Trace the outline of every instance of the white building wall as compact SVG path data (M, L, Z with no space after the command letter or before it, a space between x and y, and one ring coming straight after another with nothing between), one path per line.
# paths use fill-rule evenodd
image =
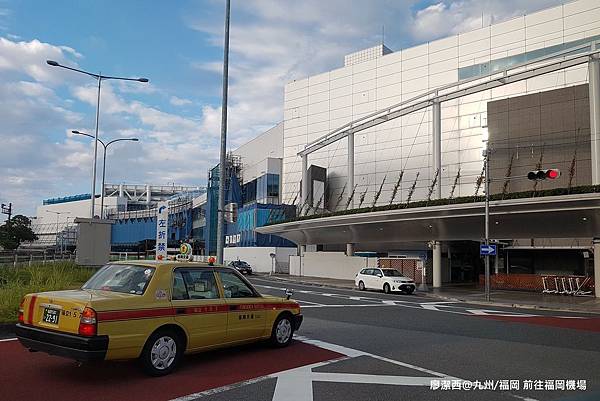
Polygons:
M377 258L372 258L352 256L347 256L341 252L305 252L303 257L295 256L290 256L290 275L330 278L337 279L353 280L355 276L362 268L369 267L376 267L377 263Z
M56 224L58 219L59 226L68 222L72 223L74 218L79 217L90 218L91 199L46 205L37 206L35 225L44 224ZM104 205L106 209L115 209L120 205L127 205L127 200L123 197L114 197L104 197ZM100 215L100 198L95 199L95 215Z
M306 144L351 121L436 88L459 81L459 69L555 45L600 35L600 3L596 0L580 0L464 33L434 41L289 83L285 86L283 152L283 203L292 202L300 188L301 161L297 154ZM404 178L394 202L406 201L410 188L418 175L417 186L412 200L425 199L432 179L431 109L426 109L361 132L355 135L355 207L364 192L365 198L363 205L369 205L385 177L385 182L378 204L388 203L400 171L404 169ZM462 176L453 196L473 195L476 178L480 175L482 167L481 152L488 101L580 84L587 82L587 66L583 65L443 103L442 110L442 196L448 196L459 168ZM330 198L330 205L335 203L346 182L347 140L342 140L309 155L309 163L327 168ZM344 198L352 191L347 187Z
M265 273L271 272L273 267L277 273L285 273L289 272L289 256L297 254L297 248L281 247L226 247L224 250L224 258L225 264L238 259L245 261L250 264L254 272ZM272 252L276 255L274 266L270 255Z
M279 124L263 133L236 149L232 153L241 157L243 165L243 178L244 182L248 182L267 173L281 174L281 163L278 159L283 158L283 122Z

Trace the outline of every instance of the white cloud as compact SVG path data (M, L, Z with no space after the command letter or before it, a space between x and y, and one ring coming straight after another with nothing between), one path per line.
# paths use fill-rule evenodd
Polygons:
M185 106L193 104L193 102L192 101L188 99L182 98L175 96L171 96L171 97L169 100L172 105L177 106Z
M92 134L97 93L95 85L86 80L70 79L75 74L61 75L61 70L46 65L45 60L49 58L72 66L72 59L81 57L77 51L35 40L28 42L15 42L0 37L0 141L7 150L0 159L0 189L0 200L14 202L17 211L32 214L43 198L88 192L93 154L93 140L70 134L72 128ZM123 182L176 183L200 185L206 180L206 171L218 161L218 131L208 132L201 121L170 113L136 99L135 86L125 86L108 81L102 86L100 132L102 140L123 137L138 137L140 142L120 142L110 146L107 158L107 181ZM70 110L75 105L80 107L82 102L90 106L86 115ZM74 99L64 99L56 93L64 86L72 95ZM157 87L151 92L166 96ZM102 159L101 147L98 156Z
M321 1L315 0L298 1L256 0L234 3L232 11L229 102L228 115L228 136L231 147L240 145L283 119L283 90L286 83L296 79L326 71L342 65L344 55L375 44L380 40L381 24L387 21L390 26L397 26L391 14L402 15L410 1L402 3L391 0L382 1L380 7L367 2L353 2L352 7L342 0ZM208 34L210 44L222 48L223 38L222 20L212 15L203 15L188 22L190 27ZM203 129L212 132L220 130L220 107L207 106L203 110ZM193 68L212 73L220 79L222 72L222 61L218 59L192 63Z
M67 46L57 46L35 40L29 41L12 41L4 37L0 37L0 72L5 74L18 75L25 74L36 81L51 84L57 84L67 81L68 77L75 75L67 73L61 69L51 68L46 64L46 60L51 59L69 65L75 64L68 59L68 55L75 55L79 54Z
M425 41L469 31L545 8L562 4L563 0L534 0L530 1L508 0L460 0L458 1L445 1L433 4L416 11L410 24L410 32L415 39Z

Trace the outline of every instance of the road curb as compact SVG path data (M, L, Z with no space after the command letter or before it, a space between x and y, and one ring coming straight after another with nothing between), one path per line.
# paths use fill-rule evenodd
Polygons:
M493 302L481 301L455 297L446 296L429 293L424 293L423 295L430 298L439 299L448 301L461 302L478 305L493 306L533 310L552 311L557 311L600 315L600 312L574 308L550 307L546 307L542 305L511 303Z
M427 292L422 292L417 290L414 295L418 296L449 301L466 303L479 305L514 308L531 310L554 311L600 315L600 312L586 310L574 308L546 307L542 305L538 305L515 303L487 302L462 298L440 295ZM334 284L318 283L284 278L273 276L265 275L262 277L267 277L276 279L280 281L316 287L326 287L349 290L355 290L354 286Z

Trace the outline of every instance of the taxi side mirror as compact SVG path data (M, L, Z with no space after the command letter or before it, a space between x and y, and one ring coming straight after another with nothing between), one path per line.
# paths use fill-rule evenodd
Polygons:
M289 300L293 294L295 292L291 289L287 289L286 287L285 291L286 299Z

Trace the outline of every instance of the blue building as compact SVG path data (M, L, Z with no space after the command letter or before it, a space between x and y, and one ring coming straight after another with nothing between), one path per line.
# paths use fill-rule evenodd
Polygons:
M279 236L257 234L255 228L274 222L282 221L293 216L296 210L294 206L284 204L281 195L281 179L283 144L283 128L281 123L227 155L225 191L225 204L234 203L238 204L238 217L235 223L225 223L225 239L226 253L232 254L235 247L236 258L241 257L240 252L247 248L261 248L268 257L276 248L297 249L295 244ZM177 247L183 240L192 243L195 254L208 255L216 255L217 245L218 197L220 181L220 166L218 165L208 171L206 193L193 196L179 196L170 202L169 223L169 247ZM156 209L149 209L116 214L112 216L116 221L112 228L112 243L113 251L130 251L147 252L153 250L156 236Z

